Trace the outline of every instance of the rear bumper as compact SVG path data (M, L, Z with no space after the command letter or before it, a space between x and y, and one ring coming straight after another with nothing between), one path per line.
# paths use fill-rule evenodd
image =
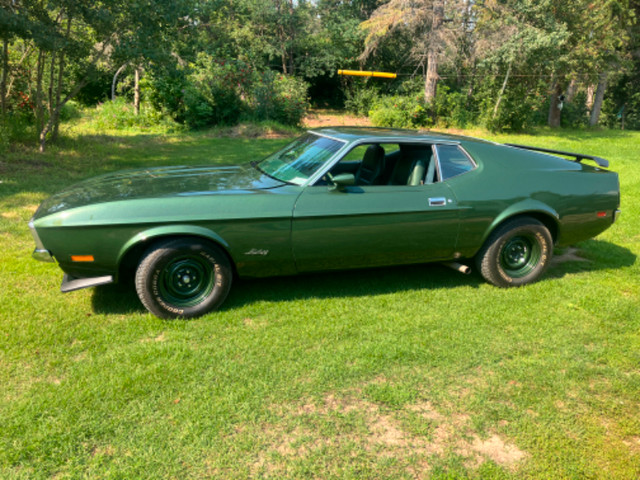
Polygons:
M113 276L110 275L97 277L77 278L65 273L60 289L63 294L65 293L85 288L102 285L110 284L114 282Z

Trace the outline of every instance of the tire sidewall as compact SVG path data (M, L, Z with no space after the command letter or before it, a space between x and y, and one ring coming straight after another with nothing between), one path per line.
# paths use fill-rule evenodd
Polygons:
M499 229L489 242L488 246L480 257L480 270L487 281L501 287L517 287L537 281L547 269L552 256L553 241L548 229L540 222L534 219L522 218L508 223ZM525 236L533 238L540 250L540 257L537 263L529 273L520 277L511 276L503 267L501 260L503 250L510 240L519 236Z
M136 274L136 285L139 297L146 308L156 315L162 318L190 318L202 315L219 307L226 298L231 286L232 273L229 262L226 256L219 248L204 242L189 240L173 240L150 249L140 265ZM164 275L165 268L182 257L187 255L196 257L210 267L214 277L211 290L198 304L191 306L183 306L172 303L170 299L164 298L160 284Z

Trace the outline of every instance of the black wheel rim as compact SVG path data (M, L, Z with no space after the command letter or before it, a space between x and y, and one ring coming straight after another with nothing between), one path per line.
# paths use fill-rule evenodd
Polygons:
M214 272L211 264L197 256L183 256L173 260L163 268L159 281L159 293L164 300L176 307L192 307L202 302L212 291L215 283L214 278Z
M500 259L500 265L504 272L511 277L518 278L523 277L531 273L538 265L540 261L542 253L542 247L533 234L522 234L511 237L504 245L501 250Z

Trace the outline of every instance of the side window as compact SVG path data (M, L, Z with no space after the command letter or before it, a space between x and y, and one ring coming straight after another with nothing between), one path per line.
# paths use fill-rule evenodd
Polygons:
M443 180L462 174L475 168L475 164L473 162L458 146L452 145L438 145L437 148L438 156L440 163L442 181Z
M376 185L385 185L388 174L387 169L389 159L393 157L399 150L399 144L381 144L374 143L358 145L348 152L331 168L330 172L333 176L345 173L350 173L354 175L356 184L361 186ZM327 179L323 177L314 185L328 185Z

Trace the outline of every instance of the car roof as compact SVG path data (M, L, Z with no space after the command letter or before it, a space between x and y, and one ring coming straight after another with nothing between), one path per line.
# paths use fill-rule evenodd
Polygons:
M343 127L326 127L308 130L311 132L349 142L360 141L422 141L455 143L466 142L473 142L493 144L495 143L485 140L466 136L435 132L426 130L414 130L390 128L378 127L354 127L347 126Z

